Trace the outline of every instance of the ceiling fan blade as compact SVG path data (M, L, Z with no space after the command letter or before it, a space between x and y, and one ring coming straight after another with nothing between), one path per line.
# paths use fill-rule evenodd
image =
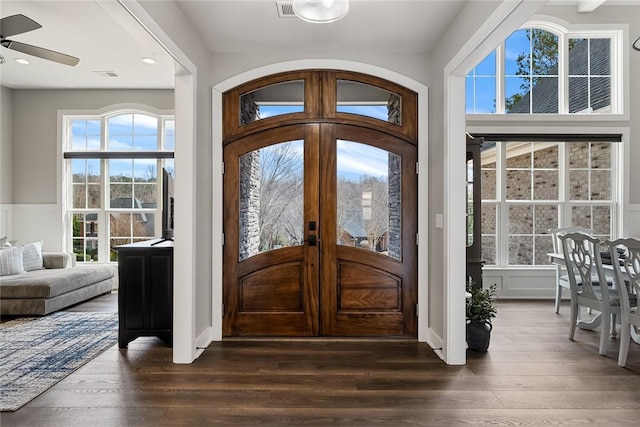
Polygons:
M35 30L41 28L42 26L36 22L22 14L18 14L0 19L0 35L3 39L15 35Z
M8 40L3 40L2 45L7 48L44 59L52 61L71 66L78 65L79 59L75 57L58 52L43 48L19 42Z

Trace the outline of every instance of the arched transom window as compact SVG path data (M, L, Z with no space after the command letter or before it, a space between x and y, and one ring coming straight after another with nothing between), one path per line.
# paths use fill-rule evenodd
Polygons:
M468 73L466 79L466 114L622 114L620 82L621 63L620 42L622 35L620 31L569 31L559 26L546 23L531 23L512 34Z

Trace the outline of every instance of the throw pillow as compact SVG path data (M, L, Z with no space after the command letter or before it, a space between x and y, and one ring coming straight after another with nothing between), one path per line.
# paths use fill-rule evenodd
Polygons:
M23 265L24 271L30 271L44 269L43 264L42 249L43 241L35 242L23 246Z
M23 262L23 251L24 251L22 247L10 247L12 248L7 248L0 251L0 276L13 275L17 274L24 273Z

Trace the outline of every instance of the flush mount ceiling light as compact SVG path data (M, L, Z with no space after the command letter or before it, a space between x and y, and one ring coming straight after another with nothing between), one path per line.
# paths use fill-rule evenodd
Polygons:
M16 57L15 62L22 65L28 65L31 63L27 60L22 58L17 58Z
M344 17L349 10L349 5L348 0L294 0L292 7L296 16L305 21L313 23L329 23L334 22Z

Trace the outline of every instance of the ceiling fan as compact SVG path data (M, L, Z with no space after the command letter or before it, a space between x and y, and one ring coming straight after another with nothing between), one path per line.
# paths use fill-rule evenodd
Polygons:
M17 14L0 19L0 43L3 47L48 60L71 66L75 66L79 62L78 58L58 52L40 47L11 40L5 38L39 29L43 26L22 14Z

